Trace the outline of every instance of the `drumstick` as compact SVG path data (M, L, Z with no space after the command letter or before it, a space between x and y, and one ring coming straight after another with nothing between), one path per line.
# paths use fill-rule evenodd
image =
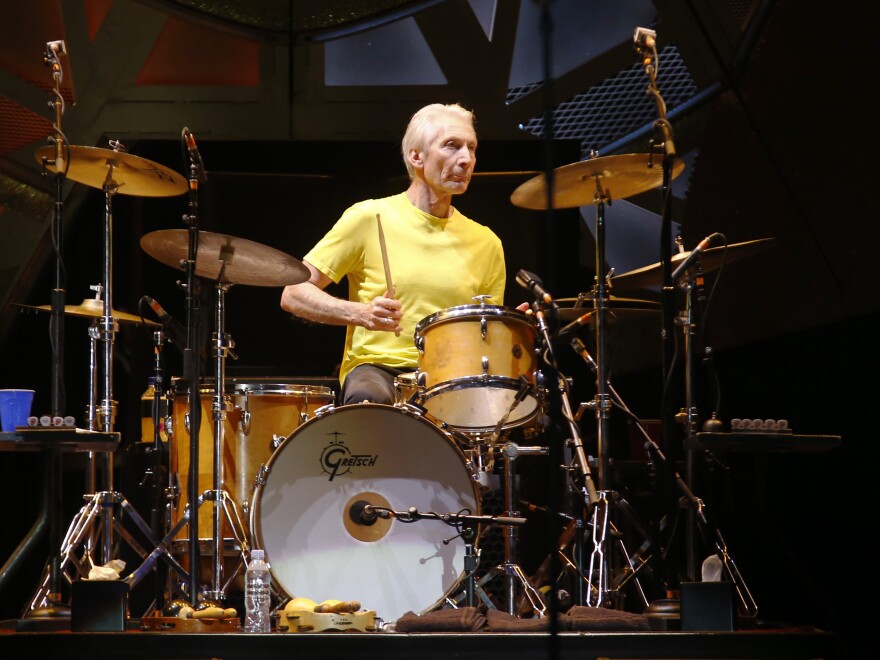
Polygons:
M390 268L384 234L379 213L376 214L380 247L382 256L385 275L387 292L389 297L394 298L395 294ZM396 336L400 336L400 331L395 332Z
M383 261L387 290L389 297L394 297L394 291L388 258L384 234L379 213L377 213L376 216L378 229L380 248Z

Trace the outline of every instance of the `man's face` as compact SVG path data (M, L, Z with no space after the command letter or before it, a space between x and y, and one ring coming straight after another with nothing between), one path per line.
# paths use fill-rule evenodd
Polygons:
M442 123L438 124L435 135L421 155L425 180L429 186L439 194L460 194L466 191L476 163L477 138L474 129L468 122L455 116L442 118Z

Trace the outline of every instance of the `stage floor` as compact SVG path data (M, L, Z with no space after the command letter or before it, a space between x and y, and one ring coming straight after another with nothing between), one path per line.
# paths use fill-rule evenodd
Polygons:
M481 632L460 634L379 632L373 633L345 632L247 634L237 632L204 634L141 630L137 621L130 621L125 632L86 632L23 630L28 627L16 620L6 620L0 627L0 660L60 658L90 660L111 659L188 660L221 658L225 659L258 660L283 657L359 660L401 658L427 660L448 660L452 658L491 660L531 659L587 660L600 658L707 659L813 659L832 660L838 657L835 634L808 627L789 627L759 628L741 631L679 631L621 632L503 633Z

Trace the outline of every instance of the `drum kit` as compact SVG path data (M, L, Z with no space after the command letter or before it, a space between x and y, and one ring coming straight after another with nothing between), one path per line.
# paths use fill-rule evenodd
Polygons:
M555 314L559 335L584 325L595 329L599 351L595 359L579 344L597 379L598 441L602 443L607 376L601 376L604 323L659 313L660 302L608 295L606 287L634 290L659 284L659 263L613 277L599 277L592 292L553 301L553 312L545 310L547 297L539 296L529 314L484 302L437 311L418 323L413 337L420 357L417 371L397 377L398 399L393 405L364 403L336 408L331 388L226 377L225 359L235 345L225 331L225 294L232 285L281 286L306 281L309 272L299 260L275 249L237 237L198 230L196 259L192 261L192 230L161 230L144 235L139 244L147 254L169 267L191 272L214 283L213 378L176 378L157 397L168 397L167 417L160 421L169 441L167 507L161 538L142 521L137 524L156 546L129 578L132 587L163 559L180 577L156 603L172 597L222 601L234 593L252 547L267 550L279 599L305 593L314 598L372 599L371 606L388 618L460 603L463 584L470 602L492 603L475 579L474 533L464 520L493 524L505 520L505 560L496 572L506 576L505 605L515 615L524 597L535 614L546 612L546 601L516 563L518 515L513 460L519 456L548 453L547 447L520 447L508 440L513 429L533 430L546 410L547 388L539 362L551 339L544 315ZM161 345L164 325L112 308L112 198L117 193L148 196L179 195L187 190L186 180L164 166L123 152L117 142L109 149L67 147L63 163L51 162L45 148L36 157L48 169L105 192L104 279L94 298L64 309L64 314L93 318L89 429L112 432L115 414L112 386L113 338L120 322L142 323L154 330L154 339ZM593 159L558 169L554 207L604 204L613 188L619 197L637 194L659 184L649 156L639 154ZM61 549L62 574L100 564L92 554L102 538L105 561L112 556L113 517L118 505L137 519L137 513L112 486L111 470L105 470L105 488L98 489L71 525ZM566 391L561 384L563 412L587 510L607 503L604 474L594 478ZM487 471L497 459L504 467L504 517L480 516ZM767 239L704 251L701 262L709 270L767 247ZM537 209L547 204L543 174L521 185L510 198L519 207ZM593 556L584 582L585 604L608 586ZM449 539L434 526L403 523L439 518L459 530ZM211 589L199 582L203 556L213 559ZM56 589L45 578L30 607L34 608ZM98 349L103 344L103 397L97 401ZM203 503L213 503L213 516L198 515ZM365 522L364 509L385 513ZM205 429L193 421L203 418L213 423ZM680 265L689 253L674 256ZM600 575L597 587L588 576ZM33 308L51 312L50 304Z
M309 274L303 262L276 249L241 238L198 230L195 197L206 176L191 134L183 129L190 160L190 180L160 164L127 153L117 140L107 148L66 146L59 131L56 143L35 153L45 171L104 191L103 278L94 298L76 306L40 305L34 310L92 318L88 430L113 432L116 414L113 386L114 339L120 323L141 323L154 330L155 361L154 441L161 443L160 424L168 440L167 462L168 483L161 486L165 512L160 525L148 526L113 484L113 454L91 457L88 502L72 521L59 553L59 573L48 569L30 608L44 607L59 590L58 574L70 581L113 559L119 511L129 514L153 551L138 550L143 561L127 579L132 588L159 565L174 571L152 604L159 611L167 600L223 601L235 593L252 548L266 549L279 599L301 596L367 601L387 620L440 607L492 602L477 580L477 527L504 527L504 560L488 574L505 576L505 607L515 615L523 598L538 616L546 612L546 600L516 562L519 517L514 462L520 456L551 454L547 446L520 446L510 440L513 430L542 432L549 387L557 386L568 437L566 445L584 507L571 518L593 529L594 552L588 570L566 555L562 563L578 572L578 598L583 604L603 605L608 585L605 559L597 554L613 525L595 514L591 524L584 520L590 510L607 515L607 421L612 399L619 399L609 384L604 346L607 323L660 312L659 302L610 296L609 288L628 290L660 284L661 263L612 277L604 268L604 205L661 186L664 172L649 153L590 159L556 169L551 182L541 173L518 187L511 196L512 203L527 210L597 206L597 279L591 292L553 302L536 277L522 270L516 280L537 294L529 313L487 304L484 295L474 304L437 311L418 322L413 337L419 356L418 369L395 380L399 396L394 404L361 404L336 407L332 389L254 379L227 379L225 363L235 344L226 332L226 293L233 285L279 287L307 281ZM157 197L181 195L189 191L188 229L155 231L141 237L140 248L162 264L187 273L188 311L184 353L189 359L183 375L164 386L160 354L170 318L154 300L147 301L163 322L158 323L113 309L112 209L115 194ZM580 343L571 344L596 374L597 462L588 458L568 395L568 381L556 368L548 317L552 315L559 335L585 325L595 330L596 358ZM201 377L194 356L200 353L195 303L196 277L213 282L212 376ZM482 516L481 497L495 463L502 465L504 508L501 516ZM701 263L708 270L766 247L764 240L701 251ZM211 558L209 588L201 580L201 557ZM559 376L556 384L545 382L541 359ZM692 264L684 251L673 259L679 269ZM676 158L668 172L675 178L685 167ZM162 397L167 399L165 420L156 415ZM456 530L452 535L443 525L407 523L436 520ZM98 459L103 459L103 484L97 485ZM199 513L205 503L213 505L210 517ZM118 532L135 547L131 533Z
M141 237L141 249L161 263L212 281L216 290L212 339L213 377L174 379L157 397L168 397L167 417L160 422L168 438L167 510L159 538L112 486L112 470L106 469L103 491L97 487L71 525L60 549L63 576L101 563L92 553L103 539L103 561L112 558L115 510L125 509L155 546L129 578L132 587L162 560L181 578L166 585L156 604L173 597L219 601L234 594L252 548L266 549L279 597L372 599L371 606L388 618L460 604L464 587L468 603L491 601L476 580L475 534L469 523L505 526L504 563L495 570L506 577L505 606L516 615L524 598L540 616L547 602L516 563L518 515L513 460L519 456L548 453L547 446L521 447L508 440L513 429L533 430L546 410L547 388L539 361L552 340L544 315L555 314L559 334L586 325L596 330L597 357L574 345L597 375L596 413L601 457L608 381L601 369L605 323L659 313L660 302L608 295L609 286L629 290L659 285L660 263L612 277L599 277L592 292L554 301L550 313L546 295L539 296L528 314L485 302L437 311L418 323L413 338L420 357L417 371L397 377L398 399L393 405L367 403L337 407L331 388L226 377L225 361L235 344L225 332L225 294L231 286L283 286L305 281L309 273L302 262L278 250L240 238L203 231L160 230ZM93 318L89 429L112 432L115 415L112 378L113 338L120 322L142 323L154 330L154 339L161 347L164 325L112 308L112 199L116 193L149 196L178 195L188 190L185 179L162 165L125 153L115 141L110 149L66 147L61 164L42 148L36 158L48 169L105 192L104 278L93 299L64 308L64 314ZM648 155L637 154L593 159L558 169L553 205L557 208L607 203L612 189L619 196L634 195L660 184ZM602 471L595 479L561 377L562 411L586 510L605 508L609 497ZM504 517L479 515L486 474L496 460L504 465ZM709 270L767 247L767 239L703 251L702 264ZM542 174L520 186L510 198L519 207L537 209L547 205L547 187ZM603 557L592 556L590 569L580 568L585 605L607 589ZM213 559L211 589L199 582L203 555ZM30 607L35 608L57 589L46 577ZM404 524L434 518L453 526L458 532L444 538L441 526ZM103 397L98 401L98 347L103 344ZM198 515L203 503L213 503L213 516ZM673 258L677 266L690 256L684 251ZM592 522L594 535L609 522ZM196 422L203 417L213 423L204 429ZM365 510L381 514L365 520ZM193 235L199 244L192 260ZM50 304L33 308L51 312Z
M241 238L198 230L197 196L205 171L189 129L182 133L190 158L189 179L156 162L126 153L117 140L105 148L68 146L59 131L53 145L36 151L37 162L61 184L65 177L104 192L103 279L94 299L69 307L53 292L53 304L34 308L52 312L58 346L63 315L92 318L88 430L113 432L116 414L113 386L114 339L120 322L142 323L154 331L156 386L153 415L156 456L168 456L168 482L156 491L165 504L161 523L148 525L113 484L113 454L91 455L88 501L73 520L29 607L31 612L51 605L60 592L59 577L71 582L112 561L118 533L144 560L125 580L134 588L150 571L170 568L151 608L161 613L166 603L187 599L195 607L233 597L253 548L265 549L278 602L297 596L367 602L388 623L407 613L481 603L497 607L482 587L496 574L505 576L504 605L510 614L545 614L549 604L517 562L517 531L526 521L519 516L514 463L519 456L555 454L553 446L520 446L510 438L515 430L541 438L550 387L558 388L564 422L567 478L582 500L570 520L553 560L574 576L578 603L604 607L622 584L610 581L607 544L616 543L625 557L627 582L645 565L631 559L608 513L621 499L607 487L608 418L612 403L627 408L609 383L605 344L608 322L660 312L659 302L611 296L610 289L628 290L659 284L668 264L657 264L612 277L604 268L604 206L665 184L684 170L683 162L673 158L660 167L652 153L592 158L533 177L511 194L513 205L532 210L596 206L597 269L594 287L576 298L553 300L534 275L521 270L517 280L536 294L529 313L487 304L484 295L476 303L438 311L419 321L414 333L419 368L395 380L399 396L393 404L364 403L337 407L331 388L227 377L225 364L235 345L226 331L226 293L233 285L281 287L306 281L310 273L301 261L273 248ZM115 194L155 197L177 196L190 192L187 229L154 231L142 237L140 247L163 265L186 272L187 320L184 372L166 388L162 375L161 352L170 318L155 301L148 300L161 324L113 308L112 210ZM566 378L557 368L548 316L555 315L557 335L587 325L595 332L595 358L577 338L571 345L596 375L596 398L587 406L596 412L598 461L588 458ZM213 282L212 377L200 376L196 277ZM709 270L768 247L768 240L707 249L674 256L678 272L697 264ZM504 560L477 582L479 528L504 527ZM482 498L495 463L503 467L503 515L482 515ZM139 543L117 518L126 512L146 541ZM53 365L53 411L59 407L59 366ZM202 583L202 557L211 558L210 585ZM546 383L541 359L559 380ZM585 545L593 547L588 567L581 562ZM165 420L157 412L162 397L167 399ZM98 460L103 460L103 484L97 485ZM161 425L170 446L163 451ZM207 502L212 516L199 515Z

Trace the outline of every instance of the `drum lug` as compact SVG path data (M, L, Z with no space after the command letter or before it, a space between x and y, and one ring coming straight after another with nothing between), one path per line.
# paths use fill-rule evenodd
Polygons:
M320 417L329 412L332 412L335 408L335 403L330 403L318 408L314 411L315 417Z
M271 443L271 447L273 451L276 449L285 441L287 436L275 434L273 434Z
M264 463L260 467L254 479L253 484L253 488L255 489L263 487L266 484L265 479L268 474L269 470L268 465Z
M251 414L249 410L249 396L250 390L246 389L243 391L244 397L244 404L243 408L239 408L242 410L242 415L240 425L241 432L245 435L249 435L251 428Z
M488 323L487 318L483 315L480 320L480 324L481 336L484 341L487 337Z
M481 362L482 364L482 370L484 379L488 378L489 372L489 360L488 356L482 356Z

